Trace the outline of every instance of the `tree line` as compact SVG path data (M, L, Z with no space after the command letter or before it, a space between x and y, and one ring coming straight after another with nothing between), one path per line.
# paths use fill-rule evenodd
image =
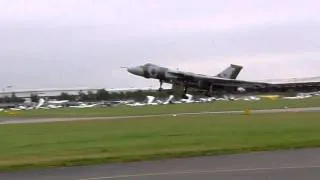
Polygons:
M81 91L76 95L63 92L58 96L50 97L44 97L44 98L60 100L79 101L87 102L100 101L108 101L129 100L142 101L146 99L146 96L154 96L158 98L168 98L168 96L172 94L176 96L181 96L181 92L179 92L171 90L164 90L160 91L156 90L143 90L120 92L111 92L104 89L101 89L95 92L90 91L85 93L86 92ZM7 96L0 98L0 103L21 103L25 101L25 100L26 99L17 97L15 93L14 94L13 92L11 96ZM41 97L36 94L31 94L30 99L33 102L38 102Z
M104 89L101 89L95 92L90 91L85 93L86 92L81 91L76 95L63 92L58 96L52 97L49 98L52 99L60 100L79 101L85 102L104 101L112 101L125 100L129 100L142 101L146 99L146 96L154 96L158 98L163 98L163 99L167 98L172 94L176 96L181 96L181 92L177 92L172 90L164 90L160 91L156 90L143 90L120 92L111 92ZM30 98L32 102L38 102L40 98L37 94L32 94Z
M0 103L21 103L25 101L25 99L17 97L15 93L12 93L11 96L0 97Z
M85 101L110 101L125 100L129 100L142 101L146 99L146 96L154 96L158 98L166 98L171 94L175 92L168 90L159 91L155 90L139 90L135 91L117 92L110 92L104 89L101 89L96 92L92 92L90 91L86 93L80 91L78 95L72 95L65 93L61 93L61 95L53 98L60 100L81 101L87 102Z

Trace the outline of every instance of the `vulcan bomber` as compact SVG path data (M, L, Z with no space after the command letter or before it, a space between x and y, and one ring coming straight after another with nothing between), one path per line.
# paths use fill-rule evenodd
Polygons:
M127 71L131 74L149 79L155 79L159 80L160 85L159 89L161 92L163 83L167 83L175 85L183 86L183 98L187 93L189 88L194 88L205 91L206 96L211 96L216 87L230 87L235 88L239 91L244 91L248 88L263 88L268 86L268 83L239 80L236 79L243 68L243 66L232 64L227 68L223 71L213 76L194 73L171 69L153 64L149 63L143 65L132 67L127 68Z

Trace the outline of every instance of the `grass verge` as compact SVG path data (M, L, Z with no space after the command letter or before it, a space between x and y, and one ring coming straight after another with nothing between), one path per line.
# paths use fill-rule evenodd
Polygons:
M167 158L197 156L268 150L309 147L320 147L320 113L293 113L265 114L256 114L248 116L242 115L201 115L166 117L142 118L138 120L85 121L35 124L11 125L0 125L0 170L13 170L29 168L35 168L97 164L111 162L122 162L161 159Z

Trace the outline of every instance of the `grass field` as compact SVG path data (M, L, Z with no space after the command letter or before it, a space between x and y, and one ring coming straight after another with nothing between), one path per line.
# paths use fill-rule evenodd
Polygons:
M21 111L17 112L13 115L4 112L0 112L0 117L23 117L27 118L42 117L82 117L115 116L138 115L154 114L177 113L191 112L212 111L237 110L250 109L263 109L282 108L286 106L291 108L298 107L320 107L320 97L314 97L312 98L297 100L285 100L281 99L277 100L246 101L217 101L209 103L189 104L184 104L164 105L154 106L132 107L124 106L105 108L98 108L76 109L71 108L55 109L45 110L41 109L39 110Z
M199 115L185 116L144 118L132 120L88 121L15 125L0 125L0 170L11 170L25 168L79 165L109 162L118 162L168 158L173 157L180 157L221 154L265 150L310 147L320 147L320 113L296 113L289 113L242 115ZM259 104L258 108L262 108L263 104ZM209 106L200 104L196 106Z

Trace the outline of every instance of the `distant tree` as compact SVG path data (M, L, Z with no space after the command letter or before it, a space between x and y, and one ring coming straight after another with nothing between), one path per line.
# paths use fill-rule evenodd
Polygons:
M78 98L77 100L80 101L86 101L87 99L87 93L86 95L83 91L79 91Z
M119 99L121 100L125 100L126 98L126 92L120 92L119 95Z
M287 89L286 93L288 97L289 96L296 96L297 94L297 92L293 89Z
M17 97L14 92L13 94L12 92L12 94L9 98L9 96L7 96L0 98L0 103L21 103L25 101L25 99Z
M9 96L5 96L3 99L4 103L10 103L10 97Z
M87 101L96 101L97 99L97 94L90 91L89 91L87 96L87 98L88 96Z
M96 99L99 100L109 100L109 92L104 89L101 89L97 91L96 95Z
M84 92L80 91L79 93L78 100L81 101L97 101L97 94L90 91L86 94Z
M31 102L38 102L40 98L37 94L31 94L31 97L30 95Z
M17 97L15 93L12 93L12 94L9 101L11 102L18 103L19 103L26 101L22 98Z
M132 92L133 96L133 99L137 101L141 101L145 100L147 95L155 96L153 94L147 91L137 90L139 91Z
M59 100L68 100L73 101L77 98L76 97L75 95L69 95L68 93L62 92L64 93L60 93L62 94L56 98Z

